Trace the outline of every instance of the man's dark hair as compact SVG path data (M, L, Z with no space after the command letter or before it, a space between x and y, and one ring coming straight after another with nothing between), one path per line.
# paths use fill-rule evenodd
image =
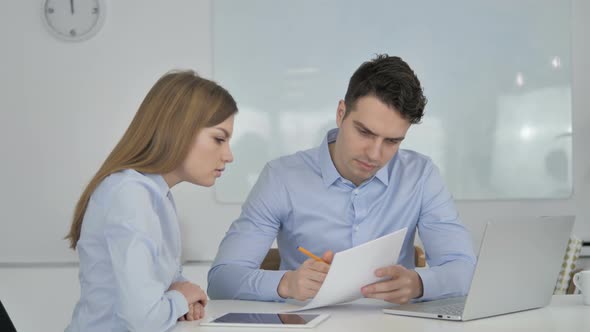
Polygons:
M408 64L399 57L395 57L384 54L378 54L375 58L362 64L354 73L350 79L345 98L346 109L344 119L353 110L358 99L365 96L375 96L383 103L399 111L403 118L407 119L412 124L419 123L424 113L424 109L427 101L419 80Z

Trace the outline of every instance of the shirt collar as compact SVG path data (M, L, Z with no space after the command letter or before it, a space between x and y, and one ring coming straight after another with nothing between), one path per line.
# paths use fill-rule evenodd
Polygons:
M389 183L389 165L395 157L395 154L394 157L387 163L376 173L374 177L381 181L386 187Z
M143 173L143 175L147 177L153 181L157 186L162 195L166 197L170 191L170 189L168 185L164 179L160 174L155 174Z
M331 157L328 145L336 141L339 129L336 128L329 130L319 148L319 160L323 181L326 187L328 187L334 183L337 179L341 178L343 179L337 170ZM389 165L395 157L395 156L377 172L374 177L381 181L386 187L389 183ZM369 182L374 178L371 178L365 182Z
M319 148L319 161L322 174L322 178L324 183L327 188L334 183L337 179L341 177L334 164L330 154L329 148L328 144L335 142L338 132L338 127L333 129L329 130L326 136L322 142Z

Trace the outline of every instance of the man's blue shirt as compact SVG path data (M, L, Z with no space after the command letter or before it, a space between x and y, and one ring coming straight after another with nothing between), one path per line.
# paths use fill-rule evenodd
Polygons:
M319 147L277 159L267 164L243 206L241 215L231 226L221 244L216 258L208 275L208 293L212 299L284 300L278 295L277 287L286 270L295 270L308 258L296 249L300 245L319 256L329 249L337 252L351 248L406 227L409 229L397 263L414 270L414 239L417 229L424 246L429 267L416 269L424 285L423 300L467 294L476 262L470 235L460 221L451 195L445 186L437 168L428 157L409 150L399 150L393 158L371 178L357 187L338 173L330 156L328 145L335 141L338 131L334 129L330 131ZM276 237L282 263L278 271L259 270L259 266Z

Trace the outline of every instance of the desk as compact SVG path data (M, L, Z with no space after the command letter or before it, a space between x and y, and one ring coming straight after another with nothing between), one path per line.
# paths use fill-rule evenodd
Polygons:
M380 309L392 305L383 302L364 299L356 303L310 310L309 313L330 313L331 317L314 329L281 329L281 331L306 331L323 332L364 331L370 332L387 331L473 331L484 332L491 331L530 331L541 332L546 331L575 332L590 331L590 306L583 306L581 295L556 295L549 306L539 309L465 322L458 322L388 315L382 313ZM287 303L277 303L227 300L211 300L206 308L208 317L231 311L238 312L276 312L296 307ZM277 329L244 329L216 327L200 327L198 322L179 322L172 332L191 331L207 331L212 332L235 331L251 332L256 331L271 332Z

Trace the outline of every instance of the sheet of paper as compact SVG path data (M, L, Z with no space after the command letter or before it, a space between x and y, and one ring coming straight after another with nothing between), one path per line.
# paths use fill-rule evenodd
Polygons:
M388 278L379 278L374 275L375 270L379 268L396 264L407 232L407 228L402 229L358 246L335 254L332 264L324 282L320 289L314 298L303 307L287 311L288 312L294 312L352 301L363 297L360 290L364 286Z

